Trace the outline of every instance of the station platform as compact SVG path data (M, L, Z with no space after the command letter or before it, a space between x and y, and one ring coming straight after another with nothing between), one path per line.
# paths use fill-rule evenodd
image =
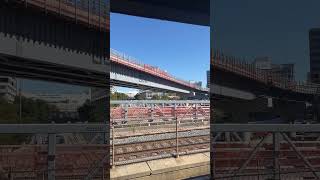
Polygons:
M125 165L121 166L117 166L111 169L110 175L112 180L122 180L126 179L141 180L160 180L167 179L165 180L186 179L202 176L208 175L210 172L210 153L208 152L206 153L202 153L187 155L180 156L179 158L169 158L154 160L138 163Z

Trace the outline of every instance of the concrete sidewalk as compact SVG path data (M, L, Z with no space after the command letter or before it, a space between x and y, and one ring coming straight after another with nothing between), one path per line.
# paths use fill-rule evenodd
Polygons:
M210 172L209 168L210 158L210 153L209 152L205 153L201 153L189 155L181 156L178 158L167 158L138 163L121 166L118 166L111 170L110 174L112 180L134 179L149 180L167 180L184 179L201 176L208 175Z

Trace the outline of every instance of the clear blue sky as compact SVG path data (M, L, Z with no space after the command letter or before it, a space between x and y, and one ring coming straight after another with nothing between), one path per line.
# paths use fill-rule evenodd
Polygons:
M191 80L202 81L204 87L206 84L206 72L210 67L210 31L209 27L199 26L152 19L130 16L119 14L111 13L110 20L110 38L111 36L110 44L112 48L138 59L144 63L156 66L164 70L166 70L171 74L185 80Z

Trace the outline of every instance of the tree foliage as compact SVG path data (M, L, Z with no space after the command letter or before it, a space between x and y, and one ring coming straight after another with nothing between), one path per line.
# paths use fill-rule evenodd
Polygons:
M8 124L31 123L48 123L50 113L55 112L59 112L56 106L51 105L46 102L42 100L36 100L29 98L21 97L21 108L22 112L20 121L20 98L18 97L15 98L14 102L9 102L4 98L0 96L0 124ZM12 134L8 135L0 135L0 144L20 144L26 142L30 139L30 135L23 135Z
M110 108L108 99L102 99L98 101L96 101L93 103L87 100L82 106L78 108L78 110L80 121L85 122L85 121L92 122L101 122L99 123L105 122L108 118L109 114L106 113L109 112L105 109Z
M115 92L111 93L111 100L126 100L130 99L129 96L123 93L118 92Z
M58 108L56 106L48 104L48 103L42 100L35 100L30 98L22 97L21 98L21 108L22 112L21 117L21 122L20 119L20 113L19 115L20 107L20 98L16 97L13 103L9 102L5 99L1 97L0 98L0 123L7 123L11 124L18 123L48 123L50 113L57 112L58 112Z

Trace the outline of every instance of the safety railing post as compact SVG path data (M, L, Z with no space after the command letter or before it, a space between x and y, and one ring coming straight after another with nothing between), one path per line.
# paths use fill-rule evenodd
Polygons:
M48 174L48 180L55 180L55 160L56 144L56 134L49 134L48 137L48 155L47 160L48 168L47 166Z
M280 134L276 132L274 133L273 134L273 144L274 148L273 146L274 152L273 150L274 162L274 169L273 167L274 171L273 174L274 180L280 180L280 172L279 161L280 145Z
M176 103L174 103L174 117L176 124L176 158L180 157L179 156L179 152L178 137L178 120L176 110Z
M151 120L154 120L154 108L155 104L151 104L151 113L150 111Z
M102 180L105 180L105 170L103 165L102 168Z
M112 119L112 134L111 132L112 136L112 168L115 168L115 143L114 139L115 141L114 128L114 119Z
M197 102L195 105L195 119L198 119L198 111Z
M125 112L124 116L126 116L124 118L127 123L128 117L128 104L125 104Z

